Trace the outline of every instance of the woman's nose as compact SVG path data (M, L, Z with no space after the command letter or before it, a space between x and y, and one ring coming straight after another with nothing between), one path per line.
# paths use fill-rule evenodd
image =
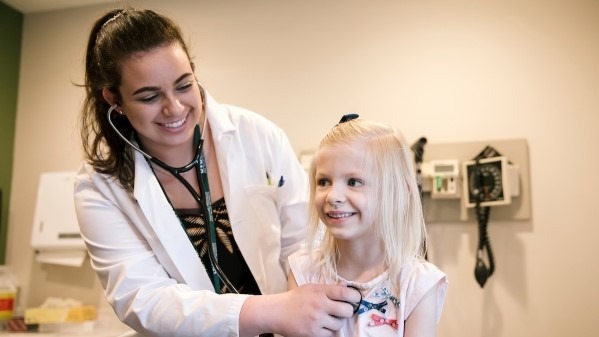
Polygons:
M179 100L175 97L167 97L163 108L163 113L166 115L177 115L181 113L184 109L184 107Z

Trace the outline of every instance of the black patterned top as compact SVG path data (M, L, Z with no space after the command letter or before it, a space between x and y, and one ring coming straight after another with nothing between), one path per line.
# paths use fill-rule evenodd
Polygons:
M239 292L245 294L260 294L260 291L252 274L235 241L231 227L224 198L222 198L212 203L214 221L216 230L218 263L227 277ZM212 280L212 265L208 254L209 244L208 234L204 218L201 209L175 209L175 213L179 218L191 242L195 248L205 267ZM222 293L227 293L234 292L229 289L221 281Z

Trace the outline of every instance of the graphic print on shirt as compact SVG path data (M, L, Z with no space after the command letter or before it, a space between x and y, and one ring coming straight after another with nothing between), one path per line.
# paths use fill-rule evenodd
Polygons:
M370 302L363 299L360 303L360 305L357 315L368 315L369 318L366 325L368 327L377 327L388 326L394 330L398 330L398 323L396 319L389 317L389 313L396 313L400 305L400 301L388 291L387 287L382 287L381 291L375 291L371 298L380 299L383 301L376 303ZM388 312L387 307L390 302L395 310ZM369 312L374 309L377 313Z

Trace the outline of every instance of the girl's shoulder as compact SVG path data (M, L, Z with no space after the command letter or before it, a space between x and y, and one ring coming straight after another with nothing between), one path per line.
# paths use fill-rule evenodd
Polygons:
M430 262L422 259L412 258L405 262L402 266L399 279L401 284L405 286L414 286L421 283L432 283L434 284L446 278L446 274L437 267L437 266Z
M406 308L406 313L409 313L426 293L433 288L437 286L437 295L439 307L439 313L443 305L448 285L447 275L434 264L425 260L413 259L404 264L401 271L400 282L400 296L404 301Z
M302 249L291 254L288 258L288 262L290 270L294 277L298 285L310 283L326 283L322 277L322 271L317 267L320 265L316 259L315 252L306 251Z

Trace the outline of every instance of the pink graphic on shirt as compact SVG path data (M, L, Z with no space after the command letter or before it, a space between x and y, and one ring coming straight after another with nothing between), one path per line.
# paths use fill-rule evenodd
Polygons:
M388 325L394 329L394 330L398 330L398 324L396 319L387 319L384 317L380 316L376 314L372 314L371 317L372 321L368 323L368 326L375 326Z

